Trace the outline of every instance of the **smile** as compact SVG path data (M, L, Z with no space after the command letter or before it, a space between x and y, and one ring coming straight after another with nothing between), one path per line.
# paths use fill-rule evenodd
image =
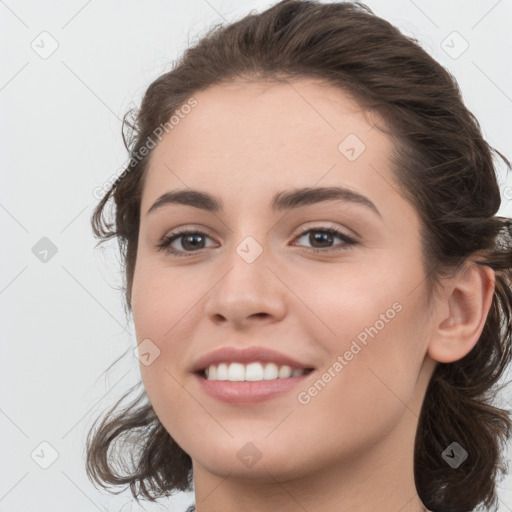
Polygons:
M228 381L232 382L247 381L256 382L297 377L309 373L313 369L301 368L293 368L287 365L278 365L271 362L267 363L253 362L246 364L234 362L228 363L212 364L201 373L207 380Z
M206 378L206 371L195 373L194 377L202 392L213 398L226 403L235 405L259 403L277 397L298 386L313 373L314 369L295 369L295 376L289 366L278 367L272 363L268 363L263 370L263 366L259 363L251 363L246 366L239 363L232 363L228 366L222 363L215 369L220 371L222 377L226 376L224 372L231 372L232 366L239 380L215 379ZM276 377L269 379L245 380L247 370L254 373L254 378L262 372L266 372L267 376L272 376L279 372ZM244 371L244 380L239 379ZM257 364L260 368L252 367ZM279 374L288 376L279 377ZM269 365L274 365L268 370ZM208 370L210 373L211 366Z

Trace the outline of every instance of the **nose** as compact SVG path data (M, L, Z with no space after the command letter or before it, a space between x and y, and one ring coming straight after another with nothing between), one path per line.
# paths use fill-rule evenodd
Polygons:
M287 307L286 298L286 289L276 275L278 273L266 256L267 250L263 251L255 261L247 262L234 248L231 254L222 261L222 269L219 269L218 275L222 276L207 295L205 306L205 313L212 322L219 325L228 324L237 329L243 329L252 324L271 323L280 321L286 314Z

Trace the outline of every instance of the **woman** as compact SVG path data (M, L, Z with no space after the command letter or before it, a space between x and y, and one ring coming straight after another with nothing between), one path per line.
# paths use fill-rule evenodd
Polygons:
M129 485L135 498L154 500L180 490L194 490L197 511L415 511L456 512L497 506L496 483L503 466L502 446L511 433L510 413L491 404L492 394L511 361L512 313L512 231L510 219L495 216L501 204L492 151L482 135L477 121L465 107L453 77L414 42L362 4L286 0L227 26L217 27L186 51L174 68L149 85L136 119L130 123L130 164L98 206L92 220L95 233L101 240L118 237L126 273L126 304L133 315L144 387L135 401L123 408L117 404L90 433L87 445L87 472L99 485ZM104 218L106 204L113 197L116 208L115 225Z

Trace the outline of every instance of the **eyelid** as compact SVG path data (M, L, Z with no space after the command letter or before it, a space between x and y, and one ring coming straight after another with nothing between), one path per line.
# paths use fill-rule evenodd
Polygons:
M358 240L359 236L351 230L350 230L332 222L328 221L311 221L311 224L302 225L300 229L299 227L296 232L292 235L294 238L305 233L306 232L312 230L328 230L330 229L338 231L346 237L356 241Z
M292 241L296 241L312 231L329 232L334 236L342 240L342 244L337 246L324 248L304 247L296 243L290 245L301 247L307 252L327 255L331 253L339 253L347 251L360 243L357 236L348 235L337 225L328 221L315 221L314 225L303 225L301 229L292 235ZM197 250L188 251L180 249L172 249L171 246L174 242L184 236L195 234L204 235L209 239L214 241L214 239L204 227L196 228L188 225L176 228L162 238L155 246L157 250L171 256L178 257L191 257L196 254L202 254L207 247L201 248Z
M330 221L310 221L310 223L303 224L301 227L296 229L290 237L294 238L304 234L307 231L315 229L320 230L333 229L340 232L346 237L356 241L360 237L350 229L350 233L346 233L346 228L342 228L337 224ZM187 224L181 227L178 227L171 230L162 237L163 239L180 234L186 234L192 232L200 232L207 235L212 239L214 238L210 233L208 228L202 225Z

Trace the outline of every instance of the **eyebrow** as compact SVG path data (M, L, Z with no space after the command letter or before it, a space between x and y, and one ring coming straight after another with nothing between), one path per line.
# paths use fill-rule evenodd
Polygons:
M364 206L368 208L382 218L381 214L373 202L363 195L349 189L340 187L321 187L315 188L307 187L286 191L280 192L274 195L270 204L271 209L276 212L297 208L313 204L330 201L340 201L352 203ZM191 189L181 190L169 191L160 196L147 211L146 215L152 213L166 205L173 204L187 205L207 211L212 212L218 212L223 210L223 201L205 192Z

